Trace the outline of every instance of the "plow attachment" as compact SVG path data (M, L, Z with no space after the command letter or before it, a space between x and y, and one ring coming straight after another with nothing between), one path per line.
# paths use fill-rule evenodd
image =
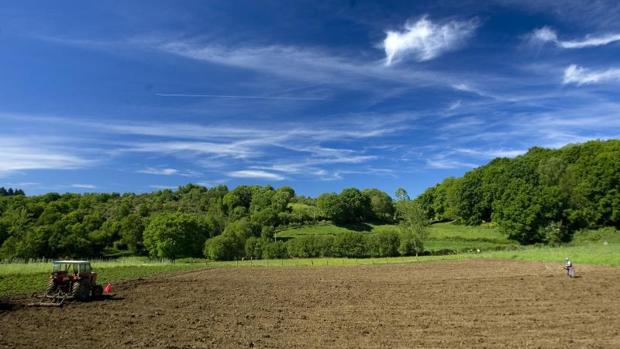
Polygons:
M32 307L62 307L65 301L66 300L70 300L74 298L68 294L63 292L59 292L52 295L45 294L41 295L33 295L34 298L38 298L40 300L37 302L28 303L27 306Z

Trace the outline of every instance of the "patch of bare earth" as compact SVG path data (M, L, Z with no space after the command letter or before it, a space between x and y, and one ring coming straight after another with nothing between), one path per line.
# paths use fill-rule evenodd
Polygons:
M375 347L398 348L470 348L474 347L505 348L620 348L620 268L577 266L579 278L567 279L558 265L510 261L460 261L394 265L346 267L250 268L210 269L188 272L118 285L115 291L122 299L68 305L63 308L24 308L0 313L0 348L129 348L144 347L167 348L311 348L315 347L346 348Z

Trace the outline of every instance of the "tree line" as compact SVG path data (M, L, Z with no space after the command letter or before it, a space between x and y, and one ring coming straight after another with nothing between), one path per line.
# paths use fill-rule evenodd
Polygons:
M24 195L25 195L24 191L20 189L16 189L10 188L0 187L0 197L5 196Z
M14 195L0 196L0 259L23 258L91 257L133 255L147 255L164 258L176 258L205 256L215 259L230 259L248 257L300 256L292 242L285 246L283 241L273 241L275 231L284 227L316 223L329 220L340 224L371 221L390 224L395 220L396 205L388 194L376 189L359 190L350 187L339 193L325 193L316 198L297 196L291 187L251 186L243 185L230 190L225 185L211 188L190 184L174 190L165 190L144 194L91 193L83 194L66 194L50 193L36 196ZM347 241L328 242L336 246L321 255L345 255ZM358 237L346 237L350 240Z
M569 145L559 149L532 148L525 154L512 159L498 158L457 178L451 177L427 190L416 199L430 221L451 221L471 225L486 223L497 224L510 238L525 244L536 243L546 243L555 244L570 241L575 231L584 228L596 228L608 226L620 228L620 140L608 140Z
M22 258L91 257L133 255L149 255L162 258L207 257L213 259L306 257L323 256L358 257L422 254L428 222L449 221L465 224L496 224L511 238L523 243L559 243L569 241L576 229L609 226L620 227L620 140L588 142L556 149L531 148L526 154L512 159L498 158L457 178L448 178L412 200L402 188L395 193L396 200L382 190L347 188L338 193L326 193L314 198L297 195L291 187L252 186L242 185L231 190L225 186L207 187L190 184L171 190L142 194L125 193L49 194L26 197L20 189L0 189L0 259ZM350 234L296 238L286 242L273 240L275 232L286 227L316 223L329 220L337 224L352 224L371 222L398 224L393 234Z

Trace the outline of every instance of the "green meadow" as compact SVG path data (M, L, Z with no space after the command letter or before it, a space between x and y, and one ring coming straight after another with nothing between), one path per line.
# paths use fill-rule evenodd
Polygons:
M519 244L517 242L509 240L496 227L490 226L471 226L457 225L449 223L438 223L430 226L428 239L425 242L425 249L432 253L437 253L441 252L450 253L458 253L474 251L478 249L482 251L508 249L518 248ZM314 235L336 235L349 232L356 232L372 234L378 234L390 231L398 231L397 225L381 224L368 224L364 223L351 225L336 225L329 223L320 223L315 225L308 225L282 230L277 233L275 237L286 240L291 239L301 236Z

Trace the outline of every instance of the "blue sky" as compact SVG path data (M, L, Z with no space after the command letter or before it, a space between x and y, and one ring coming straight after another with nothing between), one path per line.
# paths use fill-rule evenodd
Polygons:
M0 4L0 185L23 188L29 195L47 192L147 192L192 182L208 185L270 184L274 186L291 185L301 194L314 195L347 187L377 187L391 194L401 185L414 195L449 176L457 176L498 156L514 157L533 146L555 147L595 139L620 138L620 4L614 1L316 1L226 1L70 1L62 2L16 1Z

